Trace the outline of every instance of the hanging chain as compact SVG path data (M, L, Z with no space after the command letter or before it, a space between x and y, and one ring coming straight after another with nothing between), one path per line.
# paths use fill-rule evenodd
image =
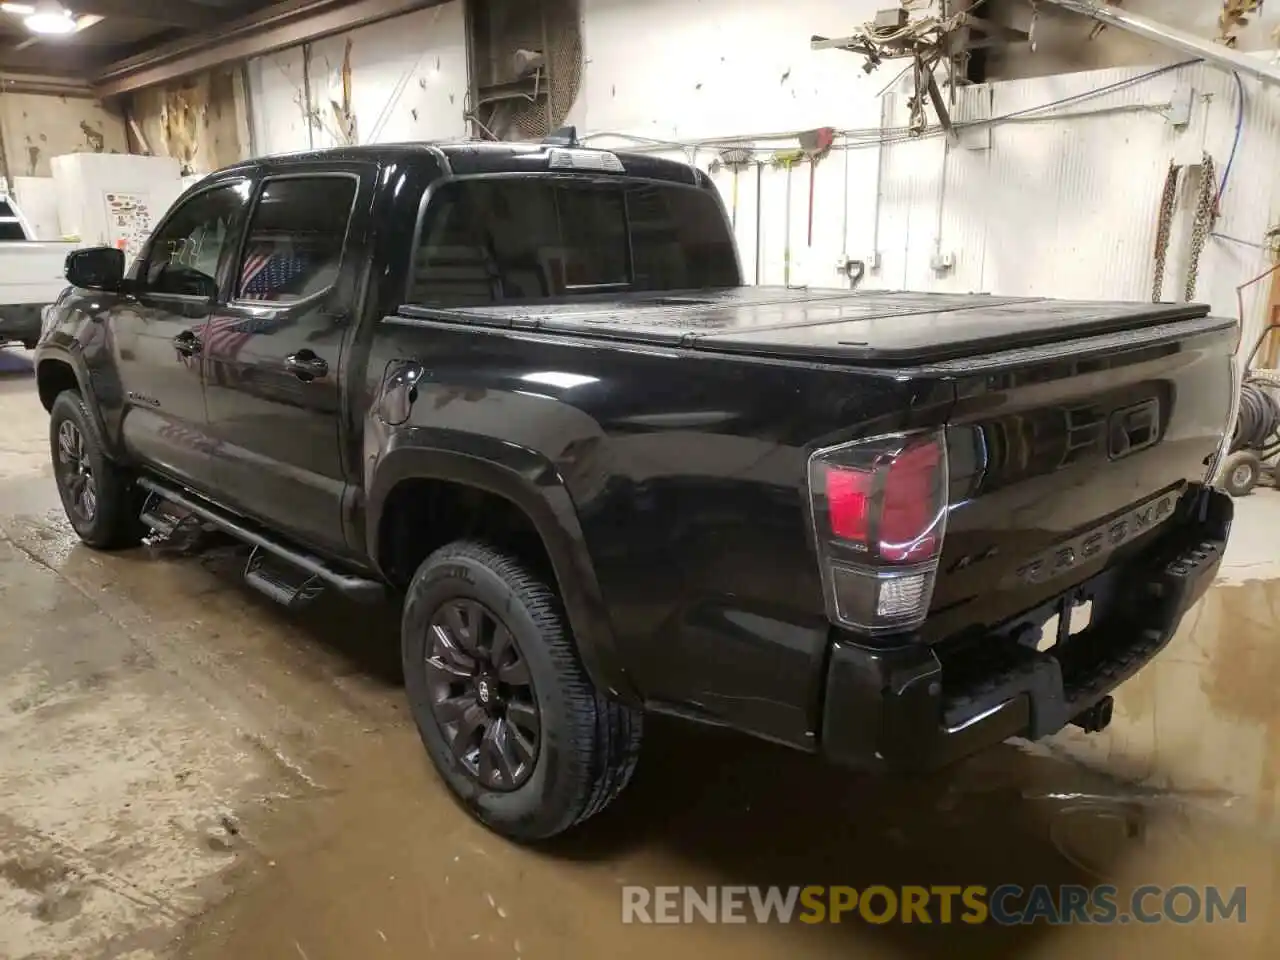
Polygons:
M1159 303L1162 297L1167 254L1170 237L1179 176L1182 167L1171 163L1168 172L1164 186L1158 215L1154 257L1154 269L1152 293L1152 303Z
M1203 157L1202 173L1197 206L1192 229L1190 255L1184 293L1185 302L1194 301L1197 284L1199 261L1208 236L1212 233L1216 222L1217 181L1214 160L1206 152Z

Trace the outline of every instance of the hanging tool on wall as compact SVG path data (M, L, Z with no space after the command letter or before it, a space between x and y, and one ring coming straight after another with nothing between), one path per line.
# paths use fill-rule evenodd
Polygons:
M808 159L810 172L809 183L807 244L812 247L813 237L813 217L817 162L829 153L834 142L835 130L830 127L822 127L800 133L798 137L801 150Z
M1181 166L1170 163L1163 188L1158 212L1154 254L1153 255L1154 267L1153 272L1152 303L1160 303L1162 298L1168 248L1172 230L1172 221Z
M785 226L784 243L784 286L790 286L791 264L792 190L792 167L804 157L803 149L775 151L771 162L775 168L786 169L785 205L784 222Z
M1198 280L1199 261L1207 238L1213 231L1217 218L1216 201L1218 188L1215 163L1211 155L1204 153L1200 165L1200 181L1197 193L1197 204L1191 228L1188 261L1183 293L1184 302L1194 301ZM1171 163L1163 187L1157 221L1154 262L1152 302L1160 302L1163 294L1164 277L1180 177L1183 171L1193 169L1195 165L1184 166Z
M926 105L933 104L941 127L954 142L956 135L950 117L950 109L940 90L936 73L943 64L948 68L952 106L955 102L957 85L966 81L961 66L970 51L989 47L1032 42L1031 33L996 22L980 14L983 0L900 0L898 7L878 10L872 19L857 26L849 36L833 38L811 36L811 50L840 49L855 53L864 58L863 69L869 73L890 60L909 59L914 91L909 103L911 115L909 130L915 136L928 131ZM1031 0L1033 24L1037 0Z
M736 219L738 208L739 184L739 175L742 169L748 166L752 158L752 154L750 150L742 148L729 148L721 151L718 158L720 163L732 172L731 223L736 235Z
M1184 292L1184 302L1191 302L1195 299L1200 258L1206 241L1215 228L1218 214L1216 207L1218 185L1214 160L1208 153L1204 153L1201 166L1201 178L1197 201L1197 206L1192 228L1191 246Z

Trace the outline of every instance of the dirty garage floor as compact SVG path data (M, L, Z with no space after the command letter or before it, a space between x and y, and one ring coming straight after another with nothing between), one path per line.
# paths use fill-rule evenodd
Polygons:
M646 958L916 957L956 951L977 956L1128 956L1137 948L1190 957L1210 950L1262 957L1280 936L1280 799L1280 660L1275 611L1280 598L1280 493L1261 491L1240 504L1237 536L1224 576L1156 665L1122 689L1112 730L1096 738L1070 732L1037 746L1005 745L941 775L909 783L865 779L766 744L671 723L652 722L637 781L618 804L579 834L539 850L517 848L487 833L457 809L433 775L403 706L395 644L395 617L324 601L299 615L281 611L237 582L235 556L151 557L142 551L106 556L79 547L62 517L46 463L46 423L22 352L0 351L0 801L0 959L213 958ZM1248 886L1246 924L1015 928L911 925L622 926L621 885L710 885L1100 883Z

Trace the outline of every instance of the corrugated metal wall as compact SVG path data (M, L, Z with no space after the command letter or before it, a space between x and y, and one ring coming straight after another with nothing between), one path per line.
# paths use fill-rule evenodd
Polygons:
M1198 164L1206 151L1215 160L1217 185L1232 164L1213 237L1208 239L1199 263L1195 299L1209 302L1217 313L1237 313L1235 286L1267 269L1271 260L1262 248L1269 228L1276 223L1276 165L1280 148L1280 91L1249 80L1241 85L1245 95L1240 142L1232 155L1241 103L1235 78L1203 64L1171 72L1061 110L1058 115L1043 119L1018 118L994 127L986 180L956 185L972 202L968 213L985 222L986 254L979 288L996 293L1039 293L1062 297L1151 298L1157 221L1163 187L1171 162ZM1141 70L1123 69L992 84L993 115L999 117L1143 75ZM1186 279L1200 168L1184 172L1177 196L1162 299L1181 300ZM1267 286L1263 284L1246 303L1246 341L1257 335L1265 307ZM1166 105L1190 95L1190 123L1177 127L1164 116Z
M1184 67L1094 96L1097 90L1145 76L1139 67L1016 80L960 89L952 109L958 120L995 119L989 127L965 133L957 144L940 137L906 138L908 92L900 83L878 97L889 70L866 77L856 56L807 50L812 29L835 30L874 0L857 0L855 12L836 0L804 0L804 16L750 0L751 17L688 13L680 28L647 35L652 48L638 56L634 40L659 12L612 0L588 0L583 8L585 86L571 115L594 145L655 149L652 138L684 142L663 152L709 168L719 151L696 138L829 124L857 132L818 164L811 184L807 163L788 170L769 164L772 150L796 145L793 139L754 140L754 163L713 173L732 213L747 278L767 283L845 284L835 265L846 256L868 264L864 286L1138 300L1151 297L1154 237L1161 192L1170 162L1196 162L1207 150L1221 175L1231 157L1240 101L1235 78L1204 65ZM248 68L255 152L265 154L339 143L441 138L465 135L466 60L462 4L454 2L253 61ZM1273 176L1280 149L1280 93L1246 80L1242 131L1216 232L1244 241L1211 238L1201 259L1196 295L1222 313L1236 313L1236 286L1271 263L1261 244L1275 219ZM1185 281L1196 171L1179 192L1163 296L1178 299ZM1246 302L1250 338L1264 314L1268 285L1259 283ZM1183 96L1190 96L1190 122L1175 126L1165 115Z
M907 140L896 132L908 121L903 93L886 93L884 144L855 140L846 158L839 148L817 166L812 246L808 241L809 169L803 164L792 170L791 282L828 285L845 282L834 267L841 254L879 266L868 271L863 286L1082 298L1151 299L1156 227L1162 191L1170 162L1197 164L1184 176L1178 192L1162 295L1167 301L1183 299L1202 153L1213 156L1218 182L1232 163L1214 234L1205 245L1197 276L1196 297L1224 315L1237 313L1236 286L1270 267L1265 234L1277 221L1277 165L1280 161L1280 92L1246 80L1241 139L1232 158L1240 101L1234 77L1198 64L1097 95L1096 91L1146 75L1130 68L990 84L961 90L955 110L958 119L997 118L987 131L969 132L956 145L939 136ZM756 142L762 161L761 282L781 283L786 263L785 172L768 166L769 150L786 144ZM755 166L739 173L737 231L748 279L755 277ZM1246 297L1246 343L1256 336L1264 317L1268 286L1263 282ZM709 169L718 150L704 146L662 152ZM1190 122L1176 126L1165 116L1172 104L1190 96ZM713 175L731 207L733 172L723 168ZM1070 102L1048 113L1040 108L1065 99Z

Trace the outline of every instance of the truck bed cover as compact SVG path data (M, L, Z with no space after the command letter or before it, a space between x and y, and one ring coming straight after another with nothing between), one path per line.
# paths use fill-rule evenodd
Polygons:
M990 295L764 287L744 287L724 290L641 293L607 297L453 308L407 305L398 312L404 317L695 349L820 360L922 364L1205 317L1209 308L1201 304L1163 304L1000 297Z

